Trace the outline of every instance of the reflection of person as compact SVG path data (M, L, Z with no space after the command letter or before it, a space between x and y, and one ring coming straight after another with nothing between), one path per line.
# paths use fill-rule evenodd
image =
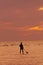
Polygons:
M24 48L22 42L21 42L19 46L20 48L20 53L21 55L21 51L23 55L24 53Z

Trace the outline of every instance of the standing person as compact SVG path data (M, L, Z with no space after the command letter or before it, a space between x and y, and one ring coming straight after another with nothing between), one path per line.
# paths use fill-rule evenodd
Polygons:
M22 42L21 42L19 46L20 48L20 53L21 55L21 51L23 55L24 53L24 48Z

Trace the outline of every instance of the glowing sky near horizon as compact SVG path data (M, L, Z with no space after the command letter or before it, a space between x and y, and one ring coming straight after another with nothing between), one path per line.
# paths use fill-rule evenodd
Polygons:
M22 40L43 40L43 0L0 0L0 41L9 41Z

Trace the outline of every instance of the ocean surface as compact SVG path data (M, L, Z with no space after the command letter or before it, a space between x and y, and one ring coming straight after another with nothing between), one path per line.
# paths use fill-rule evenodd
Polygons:
M43 41L23 41L24 48L25 50L24 49L24 54L20 54L19 49L19 47L20 41L6 42L7 41L3 42L0 42L0 65L43 65ZM26 52L27 50L28 54Z

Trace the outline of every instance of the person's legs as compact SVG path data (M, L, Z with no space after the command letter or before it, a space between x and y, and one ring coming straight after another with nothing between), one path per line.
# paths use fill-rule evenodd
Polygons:
M24 54L24 50L22 48L22 54Z
M20 55L21 53L24 54L24 50L20 48Z

